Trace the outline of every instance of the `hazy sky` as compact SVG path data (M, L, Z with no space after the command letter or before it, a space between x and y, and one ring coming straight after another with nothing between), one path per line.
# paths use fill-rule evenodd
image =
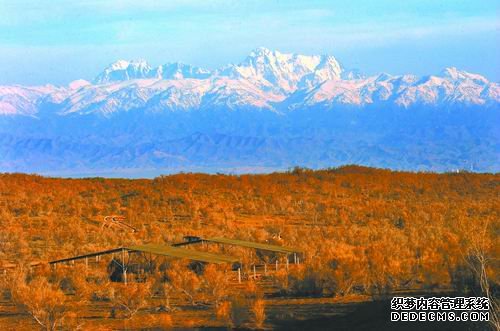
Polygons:
M426 74L435 73L447 66L455 66L465 70L480 73L492 80L500 81L500 0L388 0L294 1L290 0L236 1L179 1L125 0L120 1L92 0L88 1L50 0L0 0L0 84L42 84L46 83L65 84L77 78L92 79L108 64L118 59L146 59L153 65L176 61L212 68L225 64L240 62L252 49L261 46L286 52L335 55L347 68L357 68L369 74L381 72Z

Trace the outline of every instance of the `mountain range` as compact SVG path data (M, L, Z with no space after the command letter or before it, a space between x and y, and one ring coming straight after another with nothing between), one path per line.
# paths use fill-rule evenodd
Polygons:
M405 170L447 171L459 169L496 172L499 168L499 133L500 85L481 76L451 67L429 76L380 74L368 77L356 70L345 69L334 56L287 54L259 47L250 53L242 62L211 70L180 63L169 63L155 67L142 60L118 61L105 68L92 82L77 80L66 86L0 86L0 172L35 172L45 174L76 176L83 175L148 176L177 171L252 172L280 170L295 166L318 168L351 163Z

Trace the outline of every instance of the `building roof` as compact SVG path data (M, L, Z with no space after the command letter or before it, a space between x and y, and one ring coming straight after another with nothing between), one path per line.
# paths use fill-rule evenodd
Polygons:
M145 252L157 255L161 255L176 258L185 259L202 262L219 264L224 263L234 263L239 261L237 258L230 256L205 252L182 248L156 244L147 244L143 245L139 245L128 247L121 247L72 257L51 261L48 263L53 264L67 262L92 257L115 253L125 250L129 252Z
M115 253L125 250L131 252L145 252L153 254L208 263L214 263L218 264L225 263L235 263L239 261L238 258L230 256L170 246L157 244L146 244L127 247L121 247L68 258L51 261L48 263L52 264L65 262L103 255ZM224 244L232 245L287 254L292 253L299 253L302 251L296 248L273 245L254 242L220 237L214 237L210 238L204 238L197 242L203 241ZM188 244L191 242L181 243Z
M187 259L195 261L211 263L233 263L238 262L237 258L230 256L188 249L176 247L162 245L150 244L142 245L129 247L125 248L131 251L138 251L152 253L152 254L168 256L178 258Z
M91 253L82 255L75 256L73 257L56 260L50 261L49 264L61 263L76 260L92 257L100 256L103 255L110 254L122 251L125 248L120 247L118 248L117 248L101 251Z
M230 239L221 237L214 237L212 238L202 238L203 241L225 244L233 245L251 248L276 252L281 253L299 253L302 251L296 248L288 247L259 243L248 241L234 239Z

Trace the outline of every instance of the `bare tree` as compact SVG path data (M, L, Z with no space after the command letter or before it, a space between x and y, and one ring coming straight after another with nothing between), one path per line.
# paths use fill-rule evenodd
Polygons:
M263 328L264 323L266 315L265 314L265 301L261 298L257 298L253 303L251 309L253 313L254 317L254 320L256 328L261 329Z
M185 262L177 262L172 264L172 267L167 271L167 275L170 283L176 291L183 294L188 300L191 305L196 305L198 296L200 290L201 284L200 278L192 271L187 269L185 266Z
M208 299L212 301L216 307L227 298L228 294L229 282L229 277L228 268L225 269L222 267L217 266L212 263L205 268L203 278L203 284L204 289L208 296Z
M141 283L119 284L117 287L118 290L115 295L115 302L118 307L125 311L125 317L130 319L141 309L147 306L148 302L147 300L151 295L150 288L151 290L151 285L150 281L145 283Z
M474 222L460 222L460 229L462 230L464 247L462 254L468 268L471 272L475 280L481 291L481 295L488 298L490 303L490 322L495 330L500 330L500 321L499 316L500 312L500 308L498 300L492 290L491 285L491 278L488 271L492 269L492 265L498 258L491 253L495 244L494 238L491 238L491 234L495 232L491 228L491 218L484 220L474 220Z
M17 284L12 286L12 297L19 309L29 314L40 326L46 330L56 330L62 323L68 312L69 305L67 304L65 294L58 288L54 285L49 283L45 278L38 278L27 284L22 280Z

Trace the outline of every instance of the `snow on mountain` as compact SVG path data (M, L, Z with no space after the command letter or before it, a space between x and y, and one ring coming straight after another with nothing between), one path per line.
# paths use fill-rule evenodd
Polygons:
M159 81L150 87L158 92L149 99L145 108L150 112L155 113L160 113L167 110L172 111L187 111L190 109L197 109L201 106L203 96L211 86L208 80L185 79L183 80L165 80Z
M212 74L209 70L181 63L168 63L155 68L151 67L145 60L136 60L130 61L120 60L113 63L106 68L95 78L94 83L101 84L139 79L180 79L191 78L202 79L207 78Z
M412 75L393 76L388 74L383 74L373 77L349 80L330 79L306 91L298 91L294 93L302 96L293 95L289 98L292 108L297 108L319 104L331 107L336 104L361 106L378 102L392 102L396 105L407 108L414 105L421 105L440 106L446 104L481 105L487 103L499 103L498 94L499 84L490 82L485 78L476 74L472 74L452 68L444 70L442 75L436 76L427 76L420 79Z
M300 84L302 87L307 86L321 82L327 79L331 79L340 77L342 69L334 57L328 56L312 56L282 53L264 48L258 48L250 53L250 54L244 61L237 65L231 65L224 68L218 72L220 75L232 78L239 78L256 81L266 81L282 92L287 93L293 92Z
M360 105L370 103L369 95L361 92L368 86L368 81L362 80L328 80L309 90L300 90L290 96L289 101L289 108L293 109L318 105L331 107L335 104L343 104Z
M213 80L213 84L205 95L203 100L205 104L204 107L226 107L230 109L243 108L252 108L274 110L273 103L281 102L284 98L283 95L272 90L266 89L262 89L261 86L245 79L234 79L226 77L222 77Z
M350 69L352 70L343 71L341 74L341 78L347 80L364 79L367 77L358 69Z
M233 79L226 77L215 77L211 79L150 79L130 80L104 85L87 85L82 87L61 103L60 115L74 113L83 114L100 114L108 117L115 112L142 109L148 112L157 113L164 111L186 111L192 109L212 107L226 107L230 109L235 109L239 107L272 109L272 103L282 101L284 96L262 89L260 85L256 85L246 80L240 79Z
M0 115L18 115L35 116L45 104L54 105L57 114L99 114L108 117L117 112L140 109L146 112L154 112L218 108L251 108L278 111L321 105L329 107L348 105L359 107L380 102L406 108L418 105L430 106L455 105L497 105L500 101L499 83L490 82L483 76L466 72L453 67L447 68L438 74L419 78L412 75L395 76L384 73L377 76L367 77L355 70L345 71L333 56L303 55L283 53L259 47L239 64L226 66L213 72L202 68L180 63L168 63L154 68L143 60L126 61L120 60L108 66L95 79L93 84L83 80L72 81L67 87L57 87L49 85L38 87L0 86Z
M211 74L209 70L181 63L170 63L158 67L156 70L156 74L155 77L159 79L185 79L189 78L202 79L208 78Z
M78 80L73 81L67 85L70 90L77 90L85 86L87 86L91 85L91 83L87 81L82 79L78 79Z
M483 91L491 86L492 91L498 90L499 85L495 83L489 83L487 79L480 75L468 73L464 71L460 71L455 68L446 68L440 75L432 76L434 75L424 77L399 93L395 99L395 104L407 107L414 104L430 105L457 104L481 105L491 101L495 102L499 102L500 100L485 98Z
M314 71L310 73L303 76L302 77L297 85L300 88L310 88L318 85L325 81L330 80L335 80L340 79L342 74L343 70L340 65L336 60L336 59L330 56L322 56L320 62L314 69Z
M104 69L104 71L95 78L94 83L101 84L119 81L150 78L154 77L155 72L152 68L146 61L142 60L136 60L130 61L122 60L118 60L110 65Z
M483 90L480 97L490 103L500 103L500 85L495 83L488 83L486 87Z
M0 115L15 115L34 116L39 112L40 104L43 102L47 102L58 103L65 99L68 95L66 89L57 87L50 85L31 87L26 87L15 85L13 86L0 86Z
M454 67L451 67L443 69L439 76L450 79L450 80L459 81L472 81L473 83L480 84L487 84L488 80L484 77L480 75L476 74L469 73L464 71L461 71Z
M72 94L65 100L61 104L60 114L66 114L75 113L82 114L99 113L106 116L118 111L127 111L131 109L143 106L152 95L155 92L147 87L157 81L152 79L148 80L140 79L142 80L130 80L104 85L88 85L84 86Z
M145 170L154 169L160 173L166 169L221 169L231 167L267 167L274 169L286 169L293 166L327 167L350 163L399 169L448 171L472 166L482 171L498 171L498 111L500 107L500 85L481 76L450 67L437 74L426 76L380 74L368 77L355 70L344 70L335 57L289 54L258 48L239 64L231 65L212 71L180 63L168 63L154 68L143 60L115 62L103 70L92 83L79 79L64 87L48 85L33 87L0 85L0 171L41 172L45 171L95 174L107 169Z
M164 80L154 86L161 92L155 94L148 102L145 108L149 111L157 113L167 110L172 111L186 111L191 109L210 108L216 108L237 109L241 108L272 109L272 103L282 101L284 96L268 91L264 91L249 81L241 79L233 79L226 77L217 77L210 80L203 80L189 79L177 81L175 80Z

